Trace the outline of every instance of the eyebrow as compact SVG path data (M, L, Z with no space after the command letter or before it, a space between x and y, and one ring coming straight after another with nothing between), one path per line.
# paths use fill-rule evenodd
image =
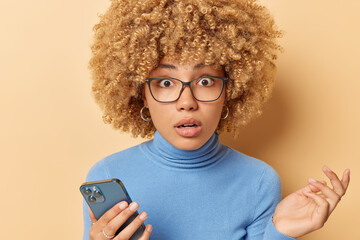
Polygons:
M160 68L169 69L173 69L177 70L177 67L173 65L169 64L159 64L158 68L159 67ZM204 67L205 67L205 65L201 63L198 64L193 67L193 69L198 69Z

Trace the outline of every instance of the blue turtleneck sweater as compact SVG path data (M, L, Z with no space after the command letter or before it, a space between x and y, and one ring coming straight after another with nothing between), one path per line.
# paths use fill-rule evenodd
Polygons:
M132 200L138 202L140 206L137 212L146 211L149 217L144 224L152 224L153 230L150 238L154 240L240 240L286 240L293 239L278 232L272 222L273 212L281 197L281 188L278 175L270 166L259 160L245 155L219 143L218 134L214 133L210 139L199 149L190 151L177 149L165 140L157 131L154 139L136 146L111 155L96 163L88 173L86 181L93 181L112 178L118 178L123 182ZM89 239L88 235L91 224L86 203L84 203L84 218L85 226L83 239Z

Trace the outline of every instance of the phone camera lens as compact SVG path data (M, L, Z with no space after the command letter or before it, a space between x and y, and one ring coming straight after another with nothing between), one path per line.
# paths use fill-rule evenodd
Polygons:
M87 195L91 194L91 190L89 188L85 188L83 192L85 192L83 193Z
M88 197L88 201L92 203L96 202L96 198L94 196L91 195Z
M101 197L101 193L98 191L96 191L92 194L97 198Z

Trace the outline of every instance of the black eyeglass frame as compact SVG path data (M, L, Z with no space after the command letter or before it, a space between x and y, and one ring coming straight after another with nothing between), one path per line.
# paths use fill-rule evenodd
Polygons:
M154 100L161 103L167 103L176 102L180 97L183 91L185 86L188 86L194 99L195 99L200 102L212 102L218 100L222 94L226 81L227 83L227 79L226 77L214 76L203 76L192 80L188 82L184 82L179 79L170 77L164 77L148 78L145 80L149 88L151 94ZM159 80L160 79L171 79L176 80L182 83L181 91L180 91L179 95L175 100L169 101L160 101L155 98L152 92L150 85L151 81L155 80ZM193 91L191 87L191 83L195 81L204 78L217 78L222 80L222 87L219 95L216 99L212 100L200 100L195 97Z

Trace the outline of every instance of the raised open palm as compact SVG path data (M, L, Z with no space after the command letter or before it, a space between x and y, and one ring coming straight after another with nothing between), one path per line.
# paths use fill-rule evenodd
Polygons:
M345 193L348 187L350 179L350 170L348 169L344 171L342 179L341 181L336 174L324 165L323 171L330 181L333 188L330 188L325 181L317 181L311 178L309 180L309 184L303 188L289 195L280 202L276 208L273 218L274 226L281 232L286 235L296 238L304 235L322 227Z

